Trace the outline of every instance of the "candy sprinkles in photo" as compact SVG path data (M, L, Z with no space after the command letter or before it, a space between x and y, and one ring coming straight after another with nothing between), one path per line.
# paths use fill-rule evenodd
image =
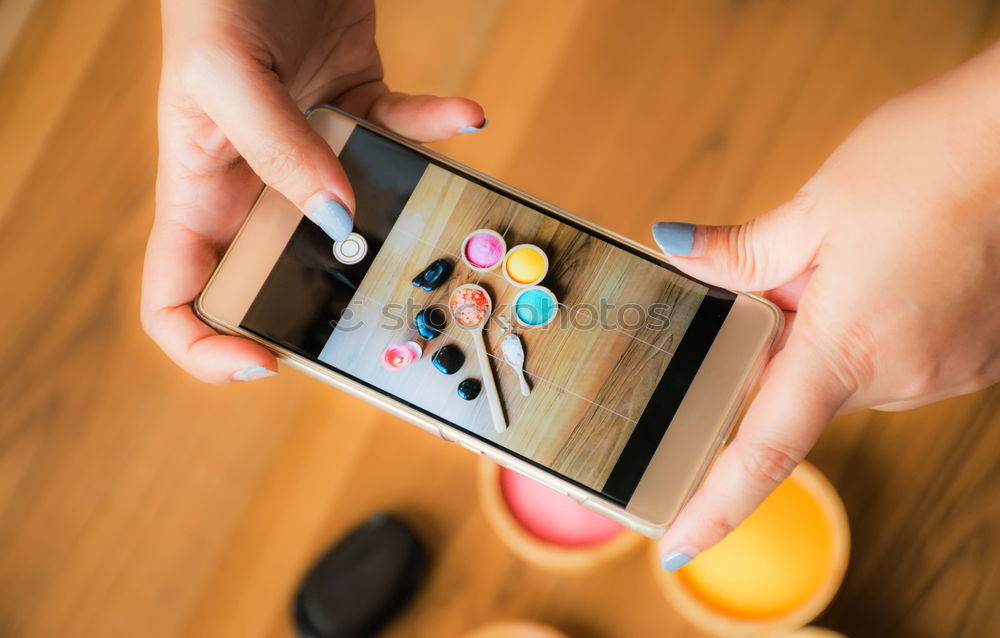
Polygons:
M460 287L454 293L451 300L451 307L453 315L458 322L467 327L474 327L479 325L485 320L489 307L489 302L482 290L472 287Z

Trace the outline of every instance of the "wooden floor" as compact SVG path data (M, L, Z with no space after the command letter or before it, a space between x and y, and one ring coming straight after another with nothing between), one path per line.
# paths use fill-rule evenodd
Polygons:
M453 636L488 620L516 617L538 619L580 637L697 636L656 593L646 556L637 555L603 572L571 578L546 575L515 559L493 534L476 504L474 457L292 371L264 382L221 388L201 385L174 367L142 333L138 320L139 272L152 212L155 146L154 109L159 46L156 4L121 0L4 0L0 14L17 37L0 60L0 370L0 636L289 637L288 597L310 558L352 524L383 507L414 520L434 550L430 584L389 633L400 636ZM486 105L489 129L439 146L447 154L626 235L647 241L654 220L739 221L774 205L792 193L868 110L898 91L941 72L1000 37L1000 5L982 0L645 1L529 0L384 0L379 29L389 79L400 90L472 95ZM987 636L1000 624L1000 390L993 390L903 414L860 413L835 420L810 458L833 480L846 501L854 537L852 561L841 594L818 622L853 636Z

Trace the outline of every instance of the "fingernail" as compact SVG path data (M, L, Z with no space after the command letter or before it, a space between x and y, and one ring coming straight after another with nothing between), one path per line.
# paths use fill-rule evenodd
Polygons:
M698 553L697 548L686 546L669 553L662 557L662 567L664 571L671 572L678 570L691 562Z
M308 208L309 215L334 241L345 241L353 230L353 220L347 209L338 200L327 197Z
M666 254L682 257L691 255L694 247L695 231L695 226L687 223L665 222L660 222L653 225L652 232L654 239L658 245Z
M255 366L235 373L232 378L236 381L251 381L269 377L275 376L279 373L260 366Z
M488 123L488 119L484 118L480 125L476 126L468 125L462 128L457 132L460 134L467 134L477 132L487 127Z

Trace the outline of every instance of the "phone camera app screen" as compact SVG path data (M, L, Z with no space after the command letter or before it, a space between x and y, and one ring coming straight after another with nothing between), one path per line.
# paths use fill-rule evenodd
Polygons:
M357 125L339 155L356 193L355 237L338 246L307 219L299 224L242 322L242 327L329 367L338 372L622 504L627 504L736 296L685 277L661 261L563 219Z

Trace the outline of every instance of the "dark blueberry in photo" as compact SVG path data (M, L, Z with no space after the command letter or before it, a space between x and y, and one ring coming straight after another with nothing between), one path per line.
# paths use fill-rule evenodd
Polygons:
M465 361L465 357L461 350L455 345L449 344L438 349L433 356L433 364L438 370L447 375L453 374L461 368Z
M462 381L458 386L457 391L460 398L470 401L475 399L479 394L481 390L481 383L478 379L470 378Z
M448 279L452 272L452 264L444 258L440 258L433 262L411 280L414 287L420 287L424 290L429 292L437 288Z
M439 306L431 306L420 311L416 316L414 320L416 330L423 339L427 340L431 340L439 336L446 326L447 316L443 308Z

